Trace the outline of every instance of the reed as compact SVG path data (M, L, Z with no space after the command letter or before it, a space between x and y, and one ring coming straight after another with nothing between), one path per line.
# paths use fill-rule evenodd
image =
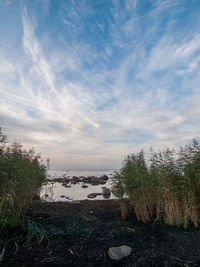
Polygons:
M151 176L146 164L143 151L139 152L141 153L131 155L126 158L120 171L114 176L113 191L117 197L116 191L120 196L120 206L124 208L122 199L125 194L128 196L133 206L136 215L138 220L142 220L144 222L150 221L150 219L153 214L154 209L155 205L155 198L153 184L153 179L151 179ZM122 210L122 214L124 213ZM122 194L123 191L123 196Z
M156 153L152 153L150 159L150 164L148 165L143 150L139 153L130 155L126 158L118 175L120 178L120 183L114 183L114 191L117 191L117 187L121 191L123 186L123 191L129 198L134 208L137 218L145 223L151 220L152 216L156 214L156 220L164 219L169 225L184 226L186 229L191 222L196 228L199 223L200 191L200 146L198 140L194 140L191 144L181 147L178 153L173 150L168 149Z
M183 148L180 148L179 153L175 155L174 151L168 149L155 155L152 160L152 164L157 166L156 168L156 172L160 194L159 200L162 204L162 210L166 222L171 225L183 226L187 229L188 223L192 222L197 228L199 219L198 218L199 200L200 184L199 186L200 178L199 173L200 153L199 144L195 139L192 144L188 145ZM157 202L157 208L159 205Z
M154 190L150 173L147 166L144 156L144 152L142 150L140 153L133 155L127 157L122 168L122 174L124 178L125 190L130 200L133 205L135 211L136 217L144 222L148 222L153 214L155 202Z

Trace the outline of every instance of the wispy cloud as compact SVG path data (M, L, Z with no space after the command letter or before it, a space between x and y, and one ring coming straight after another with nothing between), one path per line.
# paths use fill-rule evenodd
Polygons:
M110 1L106 2L76 1L70 0L67 5L64 1L52 6L51 0L43 3L30 3L21 9L22 30L21 41L22 54L21 58L13 59L6 57L0 47L0 122L10 137L19 139L27 146L34 146L52 159L54 166L63 167L118 167L121 161L126 154L137 151L144 147L147 151L151 145L157 148L165 146L175 146L199 136L200 110L199 106L200 100L200 33L199 29L200 23L197 15L195 6L188 8L187 1L160 0L156 1ZM185 27L181 26L186 20Z
M32 25L28 17L26 9L25 8L22 14L22 18L24 30L23 42L25 50L30 57L34 65L35 70L42 81L43 78L45 82L48 85L52 92L56 91L54 83L55 78L50 66L49 65L43 54L42 50L39 43L34 34L34 30Z
M4 58L1 57L0 60L0 73L4 73L4 74L6 73L8 75L13 72L14 68L12 64Z

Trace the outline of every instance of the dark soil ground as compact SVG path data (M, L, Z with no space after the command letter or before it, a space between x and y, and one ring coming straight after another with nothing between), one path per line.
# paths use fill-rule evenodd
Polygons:
M29 243L26 243L26 234L19 230L1 232L0 245L0 256L5 244L5 251L2 263L2 266L86 266L176 266L200 266L200 228L193 228L192 226L187 230L180 228L170 227L162 222L156 222L146 223L138 222L132 211L127 221L120 220L120 209L117 200L91 201L86 200L78 204L74 204L67 202L44 203L46 202L35 201L32 206L27 215L32 223L35 222L41 230L37 232L38 228L36 227L29 232L29 237L35 232L39 240L32 238ZM111 260L108 255L108 249L113 246L119 246L122 245L128 245L133 248L133 252L130 256L118 261Z

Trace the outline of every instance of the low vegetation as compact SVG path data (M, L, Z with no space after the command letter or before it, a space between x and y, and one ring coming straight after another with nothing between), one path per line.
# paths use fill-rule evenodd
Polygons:
M46 176L46 167L43 163L41 159L40 155L35 153L34 149L26 150L17 142L15 142L10 145L6 144L6 136L0 133L0 226L7 226L12 228L19 226L24 215L33 197L38 191Z
M130 200L133 206L136 215L138 219L144 222L150 221L153 217L159 220L164 219L167 224L172 225L188 227L189 223L193 223L197 227L199 223L200 188L200 144L196 139L190 144L180 148L178 154L173 150L167 149L157 153L151 152L150 159L147 160L143 151L139 153L130 155L124 160L121 170L116 173L114 177L113 190L112 188L113 193L121 199L119 203L123 203L123 198L126 194ZM125 208L121 205L124 210Z

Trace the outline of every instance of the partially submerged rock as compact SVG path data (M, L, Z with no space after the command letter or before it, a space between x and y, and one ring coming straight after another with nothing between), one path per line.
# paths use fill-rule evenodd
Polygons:
M111 194L111 190L109 188L103 187L102 188L102 196L106 199L110 198Z
M85 185L85 184L80 187L84 188L88 188L88 185Z
M132 247L124 245L123 245L119 247L113 247L109 248L108 253L109 257L113 260L119 260L130 255L133 249L132 248Z
M72 186L67 184L63 184L61 185L67 188L70 188Z
M102 195L102 193L91 193L87 195L87 198L93 199L94 198L98 196L98 195Z

